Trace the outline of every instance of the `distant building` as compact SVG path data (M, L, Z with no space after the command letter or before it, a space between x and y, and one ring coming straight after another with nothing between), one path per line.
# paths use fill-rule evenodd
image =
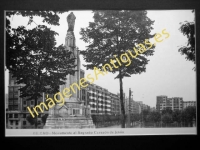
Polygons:
M140 114L141 112L140 106L139 103L138 103L135 101L133 101L133 114Z
M121 114L121 108L120 99L118 95L116 94L114 94L110 92L111 107L111 114L117 115Z
M196 107L196 101L183 101L183 109L188 108L186 107L192 106Z
M133 99L129 100L129 98L125 98L125 106L124 104L125 110L125 114L129 114L127 113L133 114L133 110L134 106L133 107L134 103Z
M149 106L145 104L143 104L143 110L149 110L150 112L150 106Z
M128 100L130 99L126 98L125 101L125 112L127 115L128 111L129 110L130 110L130 114L139 114L142 112L140 111L146 110L150 110L150 106L149 106L145 104L144 105L142 101L134 101L132 98L130 101L130 108L129 105L129 101Z
M162 96L157 96L156 103L156 110L159 111L163 108L160 107L164 106L161 104L165 103L163 102L167 100L167 96L161 95Z
M177 97L167 98L167 96L157 96L156 109L157 111L161 111L165 109L178 110L182 110L183 108L183 98L181 97Z
M150 110L152 112L156 111L156 108L155 107L151 107Z
M81 91L81 100L85 101L84 104L86 104L86 100L87 100L87 104L89 105L91 110L91 114L110 114L108 115L115 114L113 115L121 114L121 110L120 99L118 95L110 92L106 89L102 87L95 84L89 84L89 82L87 88L83 88Z

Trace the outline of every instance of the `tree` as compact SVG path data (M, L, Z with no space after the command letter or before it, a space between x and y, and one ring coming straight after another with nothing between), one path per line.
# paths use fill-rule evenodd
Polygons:
M147 122L148 120L148 115L150 114L149 110L143 110L141 114L142 114L143 120L143 122Z
M180 123L181 121L181 111L179 110L175 110L174 112L173 110L172 116L172 120L175 122Z
M130 120L133 126L134 124L133 123L137 121L139 121L139 117L140 119L139 114L131 114L130 119Z
M160 113L155 111L154 112L150 112L150 120L154 122L154 127L156 123L160 121L161 117Z
M107 73L107 71L114 73L117 73L115 79L118 78L120 86L120 98L122 117L122 128L125 128L125 115L123 95L123 83L122 79L125 77L129 77L133 74L139 74L145 71L148 63L147 56L153 55L153 49L156 47L150 43L150 47L144 44L147 41L145 40L154 37L150 33L153 28L150 26L154 23L147 16L147 11L131 11L127 10L113 11L109 10L101 11L97 11L93 11L94 15L94 22L90 22L88 27L81 29L80 33L83 41L89 44L86 50L81 51L85 61L87 62L86 69L92 69L96 67ZM125 62L125 61L129 63L129 65L121 63L121 65L116 61L112 62L112 66L107 67L103 66L110 63L111 59L119 58L123 55L124 56L122 61ZM130 61L128 62L129 59L127 55L125 57L125 53L129 50L135 57L138 53L138 49L142 53ZM148 51L144 51L149 47ZM133 48L135 46L137 50ZM107 70L105 71L105 67Z
M167 124L172 122L172 115L168 113L165 113L162 117L162 122L166 124L167 126Z
M193 22L184 21L186 22L182 23L181 22L181 27L178 29L183 33L184 37L186 34L188 41L186 46L182 46L178 51L183 55L186 55L186 60L187 60L191 61L195 63L195 23ZM196 70L195 68L194 66L194 70ZM193 10L192 12L194 12Z
M190 126L192 126L193 119L194 120L196 120L196 108L194 106L190 106L186 108L185 107L184 114L184 118L188 125L189 122Z
M20 90L20 97L25 97L29 100L35 100L35 105L36 107L38 98L42 97L42 92L51 94L55 94L59 89L59 85L65 84L66 75L75 73L75 67L74 63L75 59L71 57L71 52L65 49L63 45L56 47L56 42L55 37L57 33L44 25L39 25L32 29L28 30L23 26L21 26L16 29L11 28L9 19L7 19L6 32L6 65L13 77L17 78L17 84L24 84L24 86L18 90ZM42 14L45 16L44 21L49 22L47 23L58 25L57 18L54 21L54 18L49 18L49 15ZM37 128L37 117L36 115L35 127ZM8 18L11 13L7 13ZM34 15L38 13L32 14Z
M161 115L168 114L172 115L173 112L171 108L167 108L163 109L161 113L163 114Z
M51 25L59 25L59 21L60 17L57 15L63 13L63 11L7 11L6 14L6 66L8 70L12 69L10 65L11 62L12 66L14 65L16 61L16 57L15 54L11 55L13 53L9 51L9 47L13 44L14 41L13 40L12 29L10 23L11 17L14 17L16 15L20 15L24 17L29 17L29 22L26 24L28 25L32 23L33 21L35 24L33 16L39 16L43 18L43 22L45 22ZM16 35L15 37L15 41L20 40L21 38L20 36L24 34L22 32L21 35Z

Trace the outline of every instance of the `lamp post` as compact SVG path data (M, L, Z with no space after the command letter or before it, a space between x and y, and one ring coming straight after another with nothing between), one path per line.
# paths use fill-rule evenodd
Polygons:
M88 106L87 108L88 102L88 98L89 100L88 95L89 88L87 86L86 90L86 94L85 105L86 105L85 110L85 114L87 118L87 110Z
M86 105L85 108L85 114L87 122L88 125L88 118L87 120L88 116L87 112L88 106L87 108L88 102L89 97L88 99L89 96L88 95L89 88L87 86L86 90L86 94L85 105Z
M131 89L129 87L129 93L128 106L128 110L127 123L127 127L130 128L130 105L131 93Z

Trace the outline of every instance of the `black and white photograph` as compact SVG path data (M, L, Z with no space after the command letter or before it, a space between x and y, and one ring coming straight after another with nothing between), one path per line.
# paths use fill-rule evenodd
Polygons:
M197 135L197 99L196 50L195 9L143 10L111 10L77 10L62 11L42 10L4 10L5 32L4 30L5 44L5 112L5 136L10 137L15 136L108 136L131 135Z

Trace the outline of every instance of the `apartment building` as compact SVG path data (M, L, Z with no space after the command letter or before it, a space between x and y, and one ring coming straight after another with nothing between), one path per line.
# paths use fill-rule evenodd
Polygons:
M161 108L163 105L164 101L168 100L167 99L167 96L163 95L159 96L157 96L156 101L156 110L159 111L163 108Z
M157 96L156 109L157 111L161 111L165 109L178 110L182 110L183 108L183 98L181 97L177 97L167 98L167 96L164 96L160 95L162 96Z
M129 100L127 97L125 100L125 112L127 115L128 111L129 110L130 110L130 114L139 114L144 110L150 110L150 106L149 106L145 104L144 105L142 101L134 101L131 97L130 103L130 107L129 104Z
M110 92L106 89L94 84L90 84L88 87L88 92L87 90L88 96L88 100L91 110L91 114L109 114L113 113L111 111L111 103Z
M111 107L111 114L116 115L122 114L121 113L121 108L120 99L118 95L110 92Z
M186 107L192 106L196 107L196 101L183 101L183 109L188 108Z
M19 85L14 82L16 82L16 78L12 78L11 74L9 74L9 78L8 95L8 109L6 112L6 119L7 124L6 127L10 129L17 129L30 128L34 128L34 125L31 125L26 119L28 115L30 115L29 111L27 110L27 106L32 107L30 108L34 107L34 100L28 101L27 102L26 98L20 98L20 93L19 89L25 85ZM42 120L41 119L42 115L45 115L42 113L40 113L38 117L38 128L42 128L43 126ZM41 97L37 102L38 104L43 101L43 97Z

